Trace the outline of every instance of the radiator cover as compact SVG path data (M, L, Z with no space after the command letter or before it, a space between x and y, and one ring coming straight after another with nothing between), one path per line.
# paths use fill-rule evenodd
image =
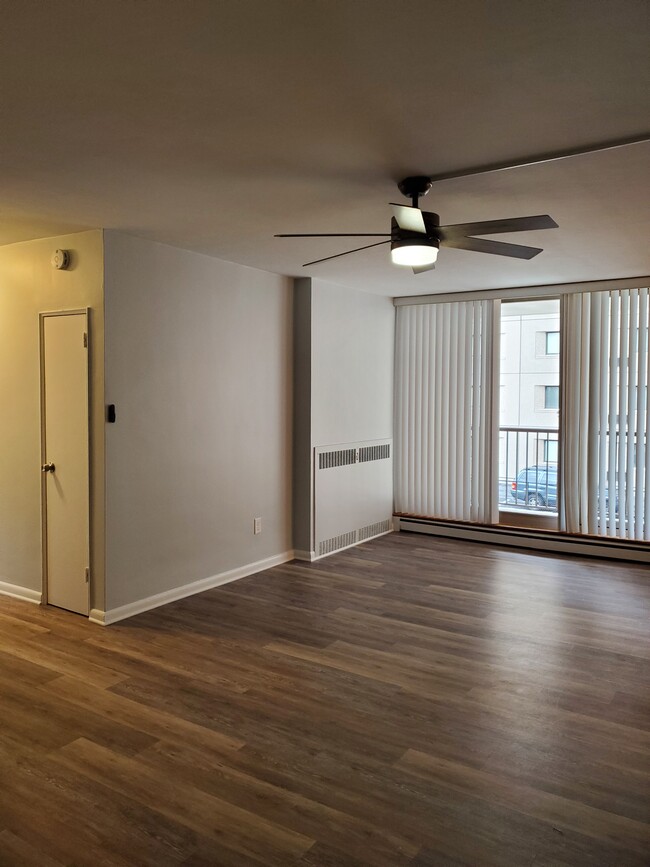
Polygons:
M393 493L392 440L386 439L315 447L314 454L314 548L316 558L330 554L392 530Z

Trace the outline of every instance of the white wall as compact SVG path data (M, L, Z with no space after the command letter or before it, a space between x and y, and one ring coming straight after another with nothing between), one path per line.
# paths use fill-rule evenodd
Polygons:
M312 280L312 441L315 446L393 437L393 373L395 310L391 299Z
M117 423L107 426L106 447L107 503L107 610L291 551L291 452L292 288L290 279L109 231L105 235L106 361L106 402L116 404ZM253 518L262 517L262 534L253 536Z
M103 607L104 581L104 507L103 302L102 231L94 231L37 240L0 247L0 403L2 418L0 425L0 585L14 585L27 590L36 599L42 586L41 536L40 381L39 312L90 307L91 420L90 439L92 500L91 535L91 605ZM56 271L51 264L51 255L58 248L71 250L72 262L69 271Z
M303 556L314 551L314 520L313 461L314 447L391 438L393 429L393 369L395 313L391 299L346 288L307 278L295 280L296 312L294 341L297 369L311 372L311 377L296 376L295 429L300 439L300 459L294 465L294 546ZM388 489L364 492L370 511L374 500L381 503L392 502L392 479Z

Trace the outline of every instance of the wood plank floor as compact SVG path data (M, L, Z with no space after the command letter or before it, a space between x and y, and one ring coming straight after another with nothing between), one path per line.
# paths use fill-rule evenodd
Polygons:
M650 571L642 566L554 556L403 533L385 537L314 564L290 563L104 629L73 615L0 597L0 865L123 867L252 867L258 865L313 867L417 867L585 865L646 865L650 864Z

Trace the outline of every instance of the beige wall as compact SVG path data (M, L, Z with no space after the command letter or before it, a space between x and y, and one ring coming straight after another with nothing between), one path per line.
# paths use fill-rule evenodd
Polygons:
M37 240L0 247L0 551L0 581L40 593L42 581L41 550L41 519L39 313L45 311L91 307L91 464L92 486L91 567L92 572L91 603L93 607L103 607L104 587L104 553L103 542L104 516L103 283L102 231L97 230L77 234ZM51 264L51 255L57 247L72 250L72 267L66 271L56 271Z
M291 549L291 338L292 288L290 279L107 230L105 236L106 302L106 402L116 404L117 423L106 427L107 523L107 611L281 554ZM262 517L263 533L253 536L253 518Z

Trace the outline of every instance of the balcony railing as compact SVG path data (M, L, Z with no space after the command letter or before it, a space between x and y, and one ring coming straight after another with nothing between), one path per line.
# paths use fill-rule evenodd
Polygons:
M558 508L558 430L545 428L501 427L499 435L499 508L541 512L557 514Z

